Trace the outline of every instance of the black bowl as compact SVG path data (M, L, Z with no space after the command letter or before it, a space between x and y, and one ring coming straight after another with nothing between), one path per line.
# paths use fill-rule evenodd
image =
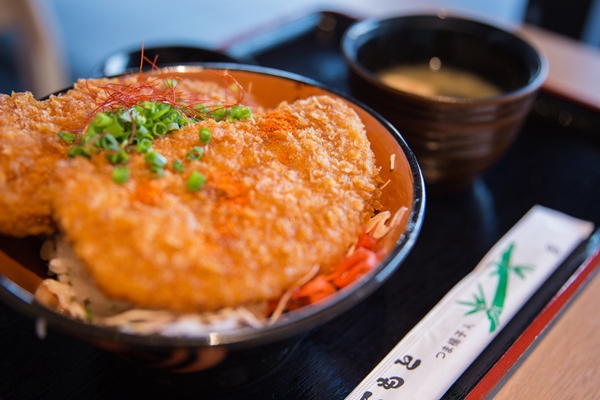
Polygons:
M138 48L118 51L108 56L98 67L94 73L95 76L112 76L125 73L139 71L142 55L159 67L166 67L170 66L206 63L254 63L247 58L241 59L237 58L220 51L206 48L189 45L164 45L160 46L145 47L144 49ZM144 62L142 70L146 71L152 68L152 64Z
M283 360L306 333L358 305L369 295L380 287L387 278L399 268L415 243L424 218L425 196L423 179L415 157L397 130L376 113L364 106L315 82L296 75L265 68L251 66L214 64L201 67L185 66L169 69L167 75L221 82L225 71L244 87L249 88L257 103L268 108L275 107L282 101L290 102L313 95L328 95L343 99L357 112L364 124L384 180L390 180L382 195L382 205L393 213L403 205L410 209L406 225L395 228L384 237L382 245L388 255L372 272L353 284L332 295L326 300L287 314L271 326L214 332L196 337L168 337L156 335L136 335L85 323L65 316L45 307L36 301L34 293L42 278L47 277L45 265L38 257L41 240L37 238L18 239L0 236L0 299L18 311L32 318L45 323L48 327L114 352L140 365L158 368L161 373L202 371L180 379L199 389L203 385L214 388L238 386L267 373ZM393 172L389 167L392 153L396 156Z
M500 159L515 139L534 102L535 97L547 74L547 63L538 50L516 34L486 23L457 17L443 17L436 15L410 15L383 19L371 19L357 22L348 29L343 37L342 50L351 71L350 84L354 96L379 112L401 132L415 153L423 171L429 193L444 195L456 193L469 187L475 178ZM433 60L441 65L441 69L450 68L471 73L492 83L501 90L500 94L483 97L456 97L434 94L420 94L392 87L383 82L377 74L383 70L400 65L430 64Z

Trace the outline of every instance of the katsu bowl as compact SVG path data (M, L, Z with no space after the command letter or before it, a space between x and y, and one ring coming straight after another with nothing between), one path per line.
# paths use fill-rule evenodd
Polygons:
M207 64L203 66L183 66L100 79L78 81L73 87L39 102L27 93L1 97L5 121L0 130L0 203L8 211L0 220L0 299L37 322L38 328L55 330L117 353L132 361L172 372L196 372L228 375L232 368L251 364L257 352L278 361L296 338L358 305L399 268L416 241L424 217L425 195L419 164L400 134L379 115L357 102L302 77L270 69L241 65Z

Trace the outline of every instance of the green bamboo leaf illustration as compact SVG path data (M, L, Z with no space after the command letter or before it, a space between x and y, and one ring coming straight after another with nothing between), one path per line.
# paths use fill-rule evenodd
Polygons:
M524 273L529 271L533 271L534 268L530 266L516 266L512 268L515 273L522 279L525 279L525 275Z
M492 306L488 313L492 326L490 332L494 331L498 325L499 321L499 317L503 310L507 292L509 278L510 262L511 255L515 245L511 243L502 255L499 263L497 263L498 282L494 298L492 302Z
M488 320L489 318L490 322L490 328L489 332L491 333L495 331L500 324L500 322L499 317L502 311L502 310L497 307L493 306L487 311Z
M520 278L525 279L524 271L529 271L534 268L530 266L512 266L511 261L512 253L514 249L514 243L511 243L502 255L500 262L496 264L497 266L498 282L496 292L492 302L492 306L488 311L488 317L491 323L490 328L490 332L494 332L499 325L500 321L499 318L502 313L506 299L508 290L509 276L510 272L514 271Z
M525 272L531 271L535 268L523 265L511 266L511 258L515 243L511 243L501 255L499 261L490 263L496 269L491 273L498 276L498 280L495 293L490 307L488 308L486 302L484 293L481 284L478 285L479 290L479 294L473 295L474 301L458 301L459 304L465 305L472 308L464 315L469 315L481 311L485 311L490 322L490 333L494 332L500 325L500 317L503 311L507 295L510 272L514 271L521 279L525 279Z
M481 284L478 285L479 291L479 296L476 294L473 295L474 301L472 302L462 301L458 301L457 303L468 306L472 307L472 309L464 314L466 315L470 315L477 312L482 311L486 311L487 307L484 293Z

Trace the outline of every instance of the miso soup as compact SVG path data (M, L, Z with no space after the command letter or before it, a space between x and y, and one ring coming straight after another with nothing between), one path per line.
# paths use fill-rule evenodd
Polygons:
M408 92L421 95L438 95L454 97L468 97L472 98L493 96L501 93L501 89L473 73L466 71L449 67L436 66L430 62L429 64L405 65L396 66L378 73L379 78L388 85L394 88Z

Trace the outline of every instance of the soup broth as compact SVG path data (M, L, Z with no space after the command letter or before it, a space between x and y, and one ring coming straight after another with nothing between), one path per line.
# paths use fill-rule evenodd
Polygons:
M394 88L415 94L431 96L436 95L455 97L468 97L473 98L494 96L501 93L501 89L489 82L470 72L450 67L444 67L437 69L430 68L430 64L425 63L416 65L400 65L381 71L378 75L381 80L388 85Z

